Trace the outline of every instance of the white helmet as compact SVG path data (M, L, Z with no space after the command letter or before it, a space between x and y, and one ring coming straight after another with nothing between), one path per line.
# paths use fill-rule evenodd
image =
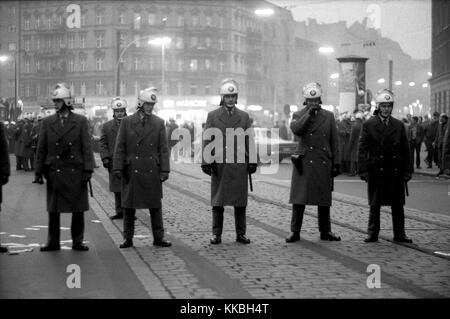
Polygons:
M219 93L221 96L225 95L234 94L238 94L239 92L237 82L231 79L226 79L221 82L220 90L219 88Z
M322 93L321 85L319 83L315 82L312 82L305 85L302 90L303 94L303 97L308 99L317 98L321 97Z
M122 109L127 108L127 104L126 100L119 97L114 97L111 103L111 106L112 110Z
M387 89L383 89L379 91L378 90L376 97L375 96L375 101L377 104L380 103L394 103L394 96L393 92Z
M15 125L17 123L15 121L11 121L10 123L11 125Z
M51 98L52 100L59 99L65 100L64 101L67 106L71 106L75 103L70 90L66 83L58 83L56 86Z
M157 101L157 97L158 91L155 87L151 87L140 91L138 96L137 107L139 108L143 106L146 102L152 103L156 103Z
M37 119L38 121L43 119L45 117L43 113L38 113L37 115Z
M359 112L355 113L355 119L364 119L364 114L362 112Z
M4 121L4 125L9 125L9 121Z

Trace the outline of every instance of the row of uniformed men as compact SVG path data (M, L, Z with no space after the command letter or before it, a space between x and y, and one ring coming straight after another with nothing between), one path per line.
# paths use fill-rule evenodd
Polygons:
M126 101L119 98L113 100L114 119L104 124L101 139L101 156L104 167L110 171L110 191L115 193L116 215L112 218L124 218L124 241L119 247L124 248L133 246L134 222L136 209L149 209L154 240L153 245L168 247L172 244L165 240L161 206L162 183L169 178L170 164L164 121L152 113L158 94L156 88L148 88L139 93L136 114L125 116ZM72 230L73 250L89 250L83 243L84 225L83 212L89 209L87 185L94 169L94 159L88 133L87 119L70 111L73 100L69 88L59 84L53 94L56 113L43 121L37 151L36 176L47 178L47 208L49 215L49 227L48 242L40 251L60 250L59 212L72 212ZM292 158L293 164L290 201L293 205L291 223L291 234L285 242L299 241L305 205L317 205L320 236L321 240L338 241L342 238L331 232L330 210L333 178L340 174L340 159L335 120L332 113L321 108L321 86L317 83L310 83L303 87L304 108L294 114L291 124L292 132L299 138L297 152ZM389 204L392 208L394 240L402 242L413 242L405 235L403 206L405 202L404 183L411 178L412 167L404 125L391 116L394 99L393 93L384 89L376 96L377 114L364 123L360 133L358 170L361 178L368 182L368 195L370 211L367 242L377 241L380 228L380 206ZM203 172L211 176L212 231L211 245L221 243L224 206L234 206L235 214L236 241L245 244L251 243L246 234L246 210L248 195L247 176L256 172L257 163L224 163L208 162L204 159L201 167ZM236 107L239 89L235 80L225 79L220 86L221 103L219 108L208 114L205 129L218 128L225 137L227 128L241 128L245 130L251 127L249 115ZM247 141L245 148L247 153L254 141ZM207 146L212 140L204 140L203 147Z

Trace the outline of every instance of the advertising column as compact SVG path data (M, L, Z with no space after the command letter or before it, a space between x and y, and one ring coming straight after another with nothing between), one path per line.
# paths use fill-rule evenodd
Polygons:
M340 62L339 87L339 112L342 113L347 112L352 113L358 108L358 104L364 104L365 91L365 64L368 58L353 56L354 55L338 58L336 59Z

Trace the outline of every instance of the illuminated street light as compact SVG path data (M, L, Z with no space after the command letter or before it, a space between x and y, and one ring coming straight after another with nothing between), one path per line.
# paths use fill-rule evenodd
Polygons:
M376 81L380 84L385 83L385 79L383 78L381 78Z
M263 17L268 17L273 15L274 14L274 10L270 8L262 8L260 9L256 9L254 12L255 15Z
M5 62L9 60L9 57L5 55L1 55L0 58L0 62Z
M330 75L330 78L333 79L338 79L339 77L339 73L334 73Z
M159 37L148 41L148 44L155 45L161 45L161 49L162 49L161 53L162 59L162 81L161 90L163 96L165 92L164 88L165 84L165 48L166 44L170 43L172 39L169 37Z
M428 83L423 83L422 86L423 88L427 88L429 86Z
M409 85L411 87L415 86L415 82L409 82L408 86Z
M428 76L432 77L430 76L432 76L432 72L427 72Z
M320 47L319 50L319 52L325 54L329 54L334 52L334 48L330 47Z
M396 81L394 84L398 86L402 85L402 81Z

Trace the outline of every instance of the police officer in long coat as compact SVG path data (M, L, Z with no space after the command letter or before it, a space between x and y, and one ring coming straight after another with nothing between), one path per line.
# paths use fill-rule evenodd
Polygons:
M134 220L136 209L150 209L152 231L154 240L152 245L166 247L172 246L170 242L164 239L164 232L161 199L163 195L162 183L169 178L170 162L164 120L152 113L157 97L158 91L154 88L148 88L139 92L137 105L138 111L132 115L122 119L117 136L113 159L113 174L122 180L122 206L124 210L124 241L119 248L125 248L133 246L134 226Z
M305 107L301 110L294 113L290 126L293 133L299 138L297 151L292 160L294 164L292 173L290 197L289 202L293 204L291 222L291 234L285 242L294 242L300 240L300 233L305 209L305 205L318 205L318 222L321 240L339 241L340 237L331 232L330 209L332 200L333 178L340 173L340 161L338 135L333 113L321 108L321 98L322 90L320 84L313 82L304 86L303 93Z
M110 217L112 219L119 219L123 218L123 210L121 200L121 180L117 178L112 172L113 159L115 143L121 120L126 116L127 101L119 97L115 97L111 103L111 107L113 112L113 119L103 124L101 132L100 143L100 155L103 165L109 171L109 190L114 193L115 201L115 215Z
M20 115L16 126L15 127L14 132L13 134L15 143L14 144L14 152L16 159L16 170L20 170L24 169L24 161L22 156L23 150L23 140L19 138L21 136L24 124L23 115Z
M9 178L10 174L10 165L8 147L8 142L6 136L6 129L1 121L0 123L0 211L1 213L2 193L2 186L8 183ZM4 253L8 251L6 247L0 246L0 253Z
M72 250L87 251L88 247L83 244L84 230L84 211L89 210L88 189L88 183L92 175L95 165L91 142L88 131L88 121L86 117L72 112L74 101L69 88L64 84L58 84L52 96L55 107L56 113L44 119L41 127L37 149L36 166L35 174L38 179L44 176L47 181L47 209L49 216L48 240L46 245L41 247L41 251L51 251L60 249L60 213L72 213L71 234L73 243Z
M404 124L391 116L394 102L394 95L389 89L380 90L375 99L377 106L374 116L364 122L360 134L358 150L358 173L361 179L368 183L368 200L370 207L368 226L368 236L364 242L377 242L380 229L380 206L391 206L394 237L395 241L410 243L413 241L405 235L404 220L405 185L411 178L413 170L413 163Z
M223 228L224 206L234 206L236 241L245 244L250 244L250 239L246 237L246 209L248 197L248 174L254 174L257 168L253 134L249 114L236 108L238 93L238 85L233 79L227 79L222 82L219 92L221 99L220 107L208 113L203 140L203 154L202 169L204 173L211 176L212 233L214 237L210 240L211 244L220 244ZM230 155L230 150L227 146L227 140L235 138L227 133L227 129L232 129L242 138L234 142L234 159ZM209 156L205 156L205 148L212 142L217 146ZM221 131L221 138L214 136L214 142L209 134L213 129Z

